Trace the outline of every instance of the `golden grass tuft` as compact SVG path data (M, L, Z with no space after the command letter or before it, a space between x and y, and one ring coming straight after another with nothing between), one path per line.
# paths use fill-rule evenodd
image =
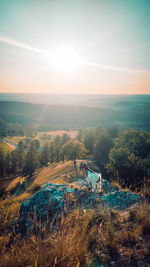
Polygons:
M13 199L12 197L8 196L5 200L1 199L0 200L0 235L5 235L6 231L10 225L12 221L13 220L19 217L19 211L20 205L18 201L14 200Z
M59 226L59 230L52 233L45 239L38 238L37 236L33 236L29 239L25 241L18 238L16 238L11 246L7 251L3 250L3 254L1 256L0 267L11 266L17 267L21 266L35 266L35 262L39 266L55 266L59 267L74 266L79 266L83 264L88 263L88 249L91 242L96 243L96 235L98 234L98 230L96 227L88 225L92 217L93 213L92 210L85 214L81 214L80 210L76 210L71 214L66 217L62 216L60 225Z

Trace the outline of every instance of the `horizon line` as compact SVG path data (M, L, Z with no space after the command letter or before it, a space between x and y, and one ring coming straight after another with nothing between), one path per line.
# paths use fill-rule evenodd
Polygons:
M45 92L47 93L44 92L40 93L42 92L37 93L33 92L29 93L31 92L0 92L0 94L24 94L33 95L31 94L36 95L107 95L105 96L110 95L114 96L117 95L126 95L124 96L129 95L150 95L150 93L49 93Z

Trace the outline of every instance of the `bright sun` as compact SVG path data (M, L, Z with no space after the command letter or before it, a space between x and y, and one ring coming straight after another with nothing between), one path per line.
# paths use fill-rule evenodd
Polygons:
M66 46L60 46L55 48L54 48L49 55L50 55L50 60L52 67L53 67L61 71L68 72L73 70L78 69L83 62L83 60L79 53L77 51L70 47Z

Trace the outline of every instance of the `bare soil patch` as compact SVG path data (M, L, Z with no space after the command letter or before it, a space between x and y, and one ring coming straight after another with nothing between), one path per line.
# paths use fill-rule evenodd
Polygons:
M46 134L54 136L58 136L62 137L64 135L62 134L67 134L68 135L72 138L75 139L77 135L77 131L68 131L62 130L58 130L56 131L51 131L45 132L41 132L41 134Z

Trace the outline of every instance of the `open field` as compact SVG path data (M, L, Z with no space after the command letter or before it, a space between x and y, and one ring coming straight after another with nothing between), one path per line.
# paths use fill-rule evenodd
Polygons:
M11 152L13 150L8 144L1 142L0 143L0 151L3 153Z
M32 139L38 139L40 143L41 148L42 147L46 144L44 143L49 143L51 139L52 138L58 136L62 137L64 133L65 134L66 134L72 138L75 139L77 135L77 131L68 131L62 130L58 130L56 131L40 132ZM9 137L9 136L5 138L5 139L18 145L20 141L21 141L26 138L27 138L26 136L22 137L23 136L17 136ZM49 139L44 137L46 136L44 135L49 135Z
M6 139L17 144L25 138L27 137L23 136L25 137L19 136L15 136L13 137L6 137Z
M16 136L12 137L6 137L5 139L9 141L18 145L20 141L22 141L26 138L28 137L24 136L24 137L19 136ZM38 135L37 133L37 136L32 139L38 139L40 143L41 148L43 146L44 146L45 143L49 141L50 140L48 140L43 137L43 133L41 136L40 132Z
M59 130L55 131L50 131L38 133L41 135L42 134L47 134L53 136L61 136L62 138L63 134L67 134L69 136L74 139L74 137L75 139L77 135L77 131L68 131L62 130Z

